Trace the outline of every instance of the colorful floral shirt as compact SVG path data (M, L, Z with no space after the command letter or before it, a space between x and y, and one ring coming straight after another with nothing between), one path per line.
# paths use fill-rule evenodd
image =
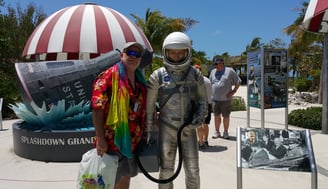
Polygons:
M128 116L128 124L130 131L131 140L132 146L132 152L135 153L136 147L142 137L145 125L145 121L146 111L145 112L146 104L146 87L145 83L136 77L135 90L134 90L129 82L128 78L124 70L123 74L120 74L120 79L123 80L124 87L128 90L130 99L129 105ZM95 80L94 82L91 100L91 107L94 109L99 109L104 111L105 119L107 121L107 117L110 107L111 98L112 92L112 80L113 72L115 71L114 66L125 66L121 63L119 63L101 73ZM119 152L119 150L114 143L114 139L115 133L112 127L106 125L106 121L104 126L105 132L105 136L108 142L108 151L113 152Z

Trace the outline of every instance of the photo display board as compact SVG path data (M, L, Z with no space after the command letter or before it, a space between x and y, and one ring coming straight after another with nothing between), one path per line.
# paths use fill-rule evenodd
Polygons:
M305 130L281 130L275 129L253 128L242 128L240 131L240 145L239 149L241 161L241 168L248 168L272 170L294 171L311 172L311 164L310 159L313 157L309 157L313 154L309 149L312 149L312 144L309 144Z
M248 89L248 104L249 106L258 108L260 107L260 103L261 93L260 95L261 87L261 50L254 52L249 52L247 57L247 61Z
M252 107L261 108L261 104L262 92L264 92L264 109L286 107L288 102L287 77L287 50L283 49L275 49L262 47L260 50L253 52L249 52L247 57L248 89L248 105Z

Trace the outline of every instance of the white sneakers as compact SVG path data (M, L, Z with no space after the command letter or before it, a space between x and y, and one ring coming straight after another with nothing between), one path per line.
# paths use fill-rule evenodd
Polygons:
M221 137L221 136L220 132L216 130L214 133L215 134L211 137L214 139L218 139L217 138Z
M223 136L224 139L229 139L229 135L227 131L224 131Z
M216 130L214 133L215 134L211 137L214 139L220 138L221 136L220 132ZM223 138L225 139L229 139L229 135L227 131L224 131L223 134Z

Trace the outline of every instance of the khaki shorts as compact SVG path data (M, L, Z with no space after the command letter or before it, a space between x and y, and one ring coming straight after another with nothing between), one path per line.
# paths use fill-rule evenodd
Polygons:
M131 158L128 158L124 156L121 154L118 153L106 152L111 155L115 155L119 156L118 162L118 166L117 171L115 183L117 184L120 180L122 176L134 177L135 176L138 174L138 170L137 165L135 159L135 157Z
M229 117L229 116L231 112L231 100L227 100L229 101L213 101L212 106L213 104L213 112L215 116L218 116L222 114L223 117Z

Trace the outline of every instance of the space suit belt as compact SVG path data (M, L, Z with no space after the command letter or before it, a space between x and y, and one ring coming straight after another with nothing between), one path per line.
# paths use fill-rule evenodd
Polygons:
M177 87L173 88L162 89L161 92L161 94L165 96L166 95L168 95L172 93L180 93L180 89L181 90L178 84ZM191 85L192 86L183 86L183 88L182 93L193 94L194 90L195 92L197 88L195 86Z
M174 117L172 118L167 118L173 121L181 121L181 118ZM188 120L189 119L185 118L183 120L184 122Z

